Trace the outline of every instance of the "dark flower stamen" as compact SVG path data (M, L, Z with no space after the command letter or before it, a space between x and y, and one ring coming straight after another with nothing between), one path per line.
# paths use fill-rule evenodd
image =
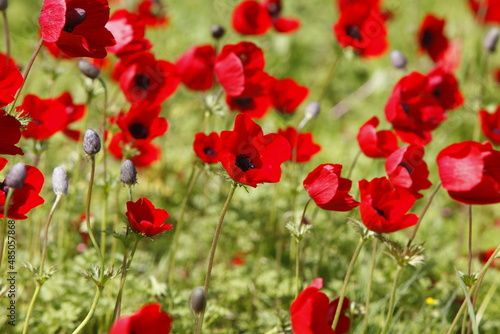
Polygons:
M429 46L432 42L433 38L433 34L431 31L427 30L426 29L423 33L421 40L421 44L425 47Z
M360 29L356 26L348 26L344 28L347 35L359 41L363 40L362 39L362 37Z
M410 110L410 108L408 104L403 102L400 102L400 105L403 110L406 114L409 114Z
M203 151L205 154L210 155L217 156L217 153L211 148L207 148L209 147L205 148L204 147Z
M374 207L374 208L379 215L384 218L387 219L387 218L384 212L378 208L376 207Z
M253 165L254 161L250 159L250 157L246 155L241 154L237 156L236 159L235 165L240 168L243 172L245 172L252 169L255 169L255 166Z
M413 167L412 169L407 163L403 162L399 163L398 166L400 166L406 169L410 175L413 171Z
M87 14L85 10L81 8L68 8L66 12L66 16L65 27L64 25L63 31L70 33L72 33L75 27L85 21Z
M129 130L132 136L136 139L144 139L148 137L149 133L148 134L148 130L143 124L137 123L133 124L132 123L129 127Z
M150 78L147 76L143 74L138 74L134 76L134 82L136 86L137 87L143 90L147 90L150 86L151 85Z
M234 100L239 107L246 107L250 105L253 100L252 98L235 98Z

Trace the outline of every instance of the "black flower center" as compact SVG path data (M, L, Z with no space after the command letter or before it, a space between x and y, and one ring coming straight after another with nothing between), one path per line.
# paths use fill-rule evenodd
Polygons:
M3 183L4 182L0 182L0 191L2 191L7 195L9 189L10 188Z
M442 94L442 92L441 87L438 87L432 91L432 95L437 98L440 98Z
M250 105L252 103L253 99L251 98L235 98L234 100L236 104L240 107L246 107Z
M147 90L151 85L150 78L147 76L143 74L138 74L134 76L134 82L136 86L137 87L142 90Z
M86 18L87 14L85 10L81 8L69 8L66 10L65 21L65 27L64 25L63 31L70 33L72 33L75 27L82 23Z
M206 147L208 148L204 148L203 151L206 155L218 156L217 155L217 154L212 148Z
M427 47L432 43L433 39L433 34L431 31L427 30L425 30L422 35L421 40L421 44L422 46Z
M360 29L356 26L346 26L345 28L345 32L348 36L357 40L360 41L362 40L362 37Z
M410 108L408 104L404 102L401 102L399 103L401 107L406 114L409 114L410 110Z
M139 123L133 123L135 124L131 124L128 129L132 136L136 139L144 139L148 137L148 130L143 124Z
M281 11L279 4L275 3L269 3L267 6L267 10L270 16L275 18L278 17Z
M246 155L241 154L237 156L236 159L235 165L240 168L243 172L245 172L252 169L255 169L254 162L254 161L250 159L250 157Z
M387 218L384 212L380 209L376 207L374 207L374 208L379 215L384 218L387 219Z
M406 162L402 162L397 165L400 166L406 169L410 175L413 171L413 167L412 169Z

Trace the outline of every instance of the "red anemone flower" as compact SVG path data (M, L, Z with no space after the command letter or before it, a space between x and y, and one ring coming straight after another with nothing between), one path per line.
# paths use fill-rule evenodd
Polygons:
M297 19L288 17L284 17L281 15L282 7L281 0L266 0L263 4L267 9L268 12L271 17L273 26L277 32L286 33L290 33L296 31L300 26L300 21Z
M170 333L172 326L172 318L168 313L161 311L161 305L157 303L145 305L142 307L132 315L120 317L120 318L116 320L111 329L109 334L128 334L132 333L139 334L166 334Z
M41 192L44 182L44 175L35 167L26 165L26 172L27 172L24 184L21 188L15 190L10 202L8 213L8 218L20 220L28 219L27 214L32 209L44 203L44 199L38 194ZM4 218L4 210L7 193L9 188L5 184L5 180L0 183L0 218ZM4 169L8 161L4 158L0 158L0 171Z
M142 140L132 141L122 132L117 132L112 138L108 148L114 157L120 160L124 158L129 159L133 162L136 167L141 167L148 166L160 160L161 156L161 148L158 146L148 141Z
M253 187L256 187L258 183L262 183L266 182L273 183L279 182L281 175L281 170L280 165L285 161L289 160L291 156L291 149L289 143L283 136L273 133L264 135L261 127L244 114L236 115L234 131L225 131L221 132L221 151L219 159L231 178L236 182Z
M488 23L486 22L495 23L500 23L500 2L497 0L468 0L469 5L473 12L476 19L481 23Z
M294 127L288 127L283 130L279 129L277 134L281 135L287 139L292 149L292 162L302 163L310 161L312 157L316 154L321 150L321 146L315 143L314 142L312 133L299 133Z
M290 309L292 327L293 333L308 334L343 334L348 332L350 327L350 318L345 315L345 311L348 309L350 301L346 298L344 298L341 314L335 330L332 329L332 325L338 304L338 299L330 302L328 297L324 293L319 291L323 286L323 282L322 278L316 278L311 285L304 289L291 304Z
M307 191L309 195L319 207L325 210L338 211L349 211L360 204L348 193L351 189L352 181L341 176L342 165L336 164L323 164L316 167L312 172L311 171L303 182L304 187Z
M362 221L367 228L372 231L379 234L390 233L415 225L419 218L414 214L406 214L411 208L417 199L407 190L400 188L394 188L387 178L382 178L376 178L370 181L364 180L359 181L360 197L361 197L360 212Z
M195 140L193 146L193 148L197 156L204 162L208 164L212 164L218 162L219 153L221 144L219 134L215 132L213 132L208 135L200 132L195 135Z
M145 34L145 23L141 20L137 14L128 12L126 9L120 9L113 13L105 27L110 30L116 40L116 44L113 46L107 47L107 51L121 58L136 52L148 51L153 46L148 39L144 38Z
M6 65L7 62L1 62L4 59L0 59L0 104L0 108L4 107L10 103L14 101L17 92L23 84L24 80L22 75L17 67L13 63Z
M482 264L486 264L493 254L494 254L495 250L494 248L481 252L480 252L478 256L480 261ZM500 258L496 257L490 264L490 267L497 268L499 268L500 270Z
M127 100L132 103L142 101L147 101L152 104L161 104L177 90L180 80L177 75L175 65L167 61L155 59L154 55L148 52L139 52L128 56L119 61L116 65L112 75L113 79L119 81L121 88Z
M494 113L490 114L484 109L479 111L479 116L482 130L484 135L493 143L500 146L500 104Z
M159 117L162 108L158 105L153 105L146 102L133 103L128 113L120 113L116 120L117 124L128 139L134 141L142 140L149 141L153 140L153 139L166 133L168 129L168 123L166 119Z
M431 14L428 14L424 19L422 23L418 32L418 42L420 51L425 52L429 55L434 62L437 62L442 59L446 52L448 48L449 44L448 38L444 35L444 31L445 19L439 19Z
M179 58L176 63L177 72L181 80L189 89L197 91L205 91L212 88L214 80L214 67L216 52L213 46L209 45L202 45L190 49Z
M165 210L155 208L151 201L146 198L139 198L136 202L128 201L127 204L127 210L126 215L131 229L135 232L150 237L152 237L173 228L172 224L167 224L166 221L170 214Z
M393 152L398 149L398 141L394 132L388 130L376 131L376 127L380 124L378 118L374 116L361 126L357 136L357 140L362 152L367 156L373 158L386 158Z
M494 150L489 142L481 143L469 141L453 144L447 147L440 152L437 159L439 174L444 188L453 199L459 202L467 204L491 204L500 202L500 151Z
M264 117L267 113L271 107L271 101L267 95L262 95L264 96L249 97L226 96L226 102L228 106L231 111L238 111L246 115L251 118L256 119L260 119Z
M406 189L414 195L416 199L423 197L418 191L430 188L432 184L428 179L429 173L427 165L423 159L424 153L424 148L416 145L409 145L401 148L393 152L387 159L385 164L386 172L391 182L394 187Z
M24 155L22 149L16 146L15 146L19 141L21 137L21 132L22 126L20 122L14 116L6 114L5 111L0 109L0 133L2 134L0 137L0 154L9 155Z
M109 18L109 5L107 0L44 0L39 20L43 40L50 43L54 42L60 50L70 57L80 57L103 58L107 55L106 48L115 44L115 40L110 31L104 27Z
M438 66L429 73L427 75L427 89L439 102L444 110L451 110L460 106L464 103L464 99L459 89L457 80L453 74L444 70L442 66Z
M156 27L165 26L169 24L169 20L166 9L161 0L144 0L140 2L137 8L137 12L141 20L143 20L148 27Z
M339 43L343 47L351 47L362 57L378 56L384 53L388 48L387 33L385 25L385 21L379 10L368 3L357 3L357 2L345 6L341 12L338 22L333 26L333 30Z
M292 114L303 101L308 97L309 91L307 87L301 86L296 83L293 79L283 79L279 80L274 80L270 87L269 96L275 109L276 109L280 112L287 114Z

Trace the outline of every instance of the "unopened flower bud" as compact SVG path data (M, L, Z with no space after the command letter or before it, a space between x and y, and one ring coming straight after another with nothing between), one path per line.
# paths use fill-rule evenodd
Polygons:
M52 176L52 184L54 193L58 196L64 196L67 194L68 190L68 181L66 173L63 167L59 166L55 168L54 168Z
M492 27L488 32L485 37L483 41L483 46L485 50L491 53L495 53L500 33L500 29L497 27Z
M196 287L192 292L190 296L190 306L192 310L196 313L200 313L201 312L205 309L206 303L206 298L205 294L204 289L203 287Z
M211 26L211 31L212 37L216 39L220 39L225 33L225 28L217 24L215 24Z
M312 119L318 116L320 111L320 103L317 101L311 101L306 107L304 113L305 111L305 117L309 119Z
M390 56L391 64L396 68L400 69L404 69L405 68L407 64L407 60L405 56L401 51L397 50L392 50L390 54Z
M6 177L4 184L9 187L14 189L18 189L23 187L25 179L26 179L27 172L25 164L21 163L17 163L11 168Z
M91 129L87 129L84 134L83 141L83 148L85 152L86 153L92 156L96 154L100 151L101 147L101 141L99 136L95 131Z
M99 77L100 73L100 70L94 65L88 61L83 59L78 61L78 66L82 74L86 76L91 79L95 79Z
M0 11L5 11L7 9L8 5L8 0L0 0Z
M121 180L122 182L128 185L134 185L137 181L137 171L133 162L132 161L127 159L122 162L120 172Z

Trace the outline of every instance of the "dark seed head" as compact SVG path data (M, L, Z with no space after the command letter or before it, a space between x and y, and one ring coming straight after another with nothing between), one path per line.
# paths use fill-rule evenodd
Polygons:
M95 79L99 77L100 73L100 70L94 65L88 61L83 59L78 61L78 66L82 74L86 76L91 79Z
M0 11L5 11L7 9L8 5L8 0L0 0Z
M52 179L53 190L56 195L59 196L63 196L67 194L68 190L68 181L66 173L63 167L59 166L53 170Z
M23 187L26 177L27 173L25 165L22 163L16 163L10 170L7 175L4 183L7 187L15 189L18 189Z
M211 34L213 38L218 39L222 38L225 33L225 28L217 24L215 24L211 26Z
M404 69L405 68L407 64L407 60L405 56L401 51L397 50L392 50L390 54L390 56L391 64L396 68L400 69Z
M121 166L120 173L122 182L128 185L133 185L138 182L137 181L137 171L133 162L132 161L127 159L128 160L124 160Z
M495 53L500 33L500 29L497 27L492 27L488 32L485 37L483 41L483 46L485 50L491 53Z
M87 154L92 156L96 154L100 151L101 147L101 141L99 136L96 131L95 131L91 129L87 129L84 134L83 141L83 148L85 152Z
M204 289L203 287L196 287L192 292L190 296L190 306L192 310L196 313L200 313L201 312L205 309L206 303L206 298L205 294Z

